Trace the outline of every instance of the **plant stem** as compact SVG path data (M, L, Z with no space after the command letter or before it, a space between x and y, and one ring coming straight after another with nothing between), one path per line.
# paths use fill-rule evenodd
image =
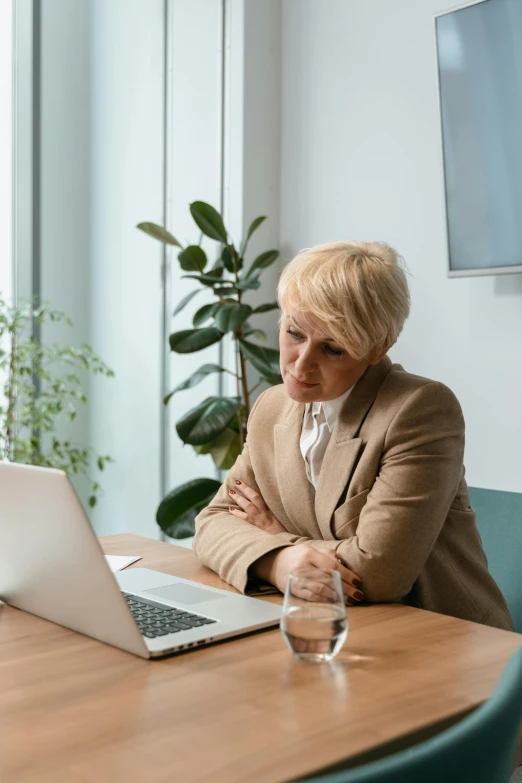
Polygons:
M246 372L246 364L244 356L242 352L239 347L239 342L237 342L240 362L241 371L241 375L242 393L244 405L246 409L246 414L247 419L250 411L249 394ZM246 421L245 423L245 430L246 428Z
M247 383L245 359L238 343L243 336L243 327L239 326L234 332L234 336L236 341L236 370L239 388L239 380L241 384L241 395L238 388L238 396L242 395L243 404L246 414L246 418L244 424L241 409L239 409L238 414L241 448L243 448L244 442L246 435L246 425L250 409L249 398L249 392ZM235 246L231 243L230 249L234 264L234 273L236 284L239 280L238 263L238 254ZM242 294L242 290L237 290L237 302L241 305Z
M239 279L238 270L238 254L236 249L234 245L232 244L228 247L230 247L230 251L233 259L234 265L234 271L236 283L237 283ZM239 296L240 292L238 292Z
M235 351L236 381L236 392L238 397L241 398L241 388L240 365L239 335L234 331L234 339L235 343L234 347ZM243 448L244 442L244 431L243 422L242 405L238 409L238 419L241 450Z

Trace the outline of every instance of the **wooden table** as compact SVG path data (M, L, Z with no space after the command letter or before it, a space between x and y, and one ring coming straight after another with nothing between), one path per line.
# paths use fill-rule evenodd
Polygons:
M394 604L349 608L350 632L345 648L333 664L311 664L293 660L277 628L157 661L146 661L5 605L0 608L0 780L4 783L134 783L279 783L299 778L339 762L358 763L415 741L462 717L490 695L511 653L522 644L521 635ZM101 539L108 554L141 554L144 558L137 564L230 590L217 575L200 565L192 551L132 535L118 535Z

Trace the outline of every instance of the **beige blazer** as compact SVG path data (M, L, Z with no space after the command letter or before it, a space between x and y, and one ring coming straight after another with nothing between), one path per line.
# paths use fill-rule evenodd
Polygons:
M283 384L266 390L257 400L250 414L246 446L213 500L197 517L194 550L200 560L240 591L246 591L250 566L261 556L280 547L300 543L332 548L362 580L366 600L373 602L399 602L512 631L512 622L503 596L488 571L463 472L464 422L460 406L452 392L443 384L410 374L386 357L377 366L369 367L342 406L325 454L314 502L299 445L305 405L289 399ZM228 514L229 490L237 477L257 490L288 532L272 535Z

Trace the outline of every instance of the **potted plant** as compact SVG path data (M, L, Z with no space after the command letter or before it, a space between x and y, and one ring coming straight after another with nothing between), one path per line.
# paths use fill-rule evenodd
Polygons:
M177 385L163 400L166 405L176 393L192 388L211 373L229 373L235 377L236 396L208 396L176 422L176 430L183 443L191 445L198 454L210 454L217 468L228 471L243 448L252 392L263 382L274 385L281 382L278 350L263 346L253 340L266 339L265 333L252 325L251 320L255 316L278 308L277 301L253 307L243 301L245 292L259 288L261 274L277 260L279 252L273 249L261 253L246 268L245 257L250 238L266 218L261 215L252 222L240 245L236 247L224 225L222 217L213 206L201 201L190 204L190 212L200 231L199 243L184 246L166 229L152 222L140 223L137 227L159 241L178 248L178 261L187 278L196 281L199 287L187 294L176 306L173 315L177 315L201 290L211 292L214 301L200 306L193 318L193 328L172 333L169 338L170 350L179 354L196 352L221 341L228 335L234 339L235 370L231 371L216 364L204 364L197 371ZM169 537L180 538L194 535L194 517L208 504L219 488L220 482L211 478L198 478L176 487L160 502L156 517L159 526ZM204 235L218 242L217 253L211 264L201 244ZM258 379L252 388L248 386L247 365L251 365L258 372Z
M33 333L33 326L64 322L72 327L72 322L63 312L51 309L49 305L35 306L23 303L13 307L0 297L0 377L5 377L3 384L3 400L0 396L0 459L22 463L61 469L70 476L89 475L92 459L99 471L103 471L107 463L112 461L111 457L98 455L93 448L79 445L66 438L59 438L57 428L63 419L74 420L79 406L88 400L82 387L81 376L85 371L112 378L113 373L94 352L90 346L85 344L79 348L51 343L43 345ZM95 480L90 480L89 506L94 507L101 492L101 485Z

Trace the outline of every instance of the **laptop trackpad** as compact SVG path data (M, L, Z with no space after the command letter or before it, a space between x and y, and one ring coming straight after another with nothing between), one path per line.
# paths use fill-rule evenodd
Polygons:
M143 591L144 592L175 603L179 602L186 605L190 605L209 601L222 598L223 596L204 589L178 582L158 588L151 589Z

